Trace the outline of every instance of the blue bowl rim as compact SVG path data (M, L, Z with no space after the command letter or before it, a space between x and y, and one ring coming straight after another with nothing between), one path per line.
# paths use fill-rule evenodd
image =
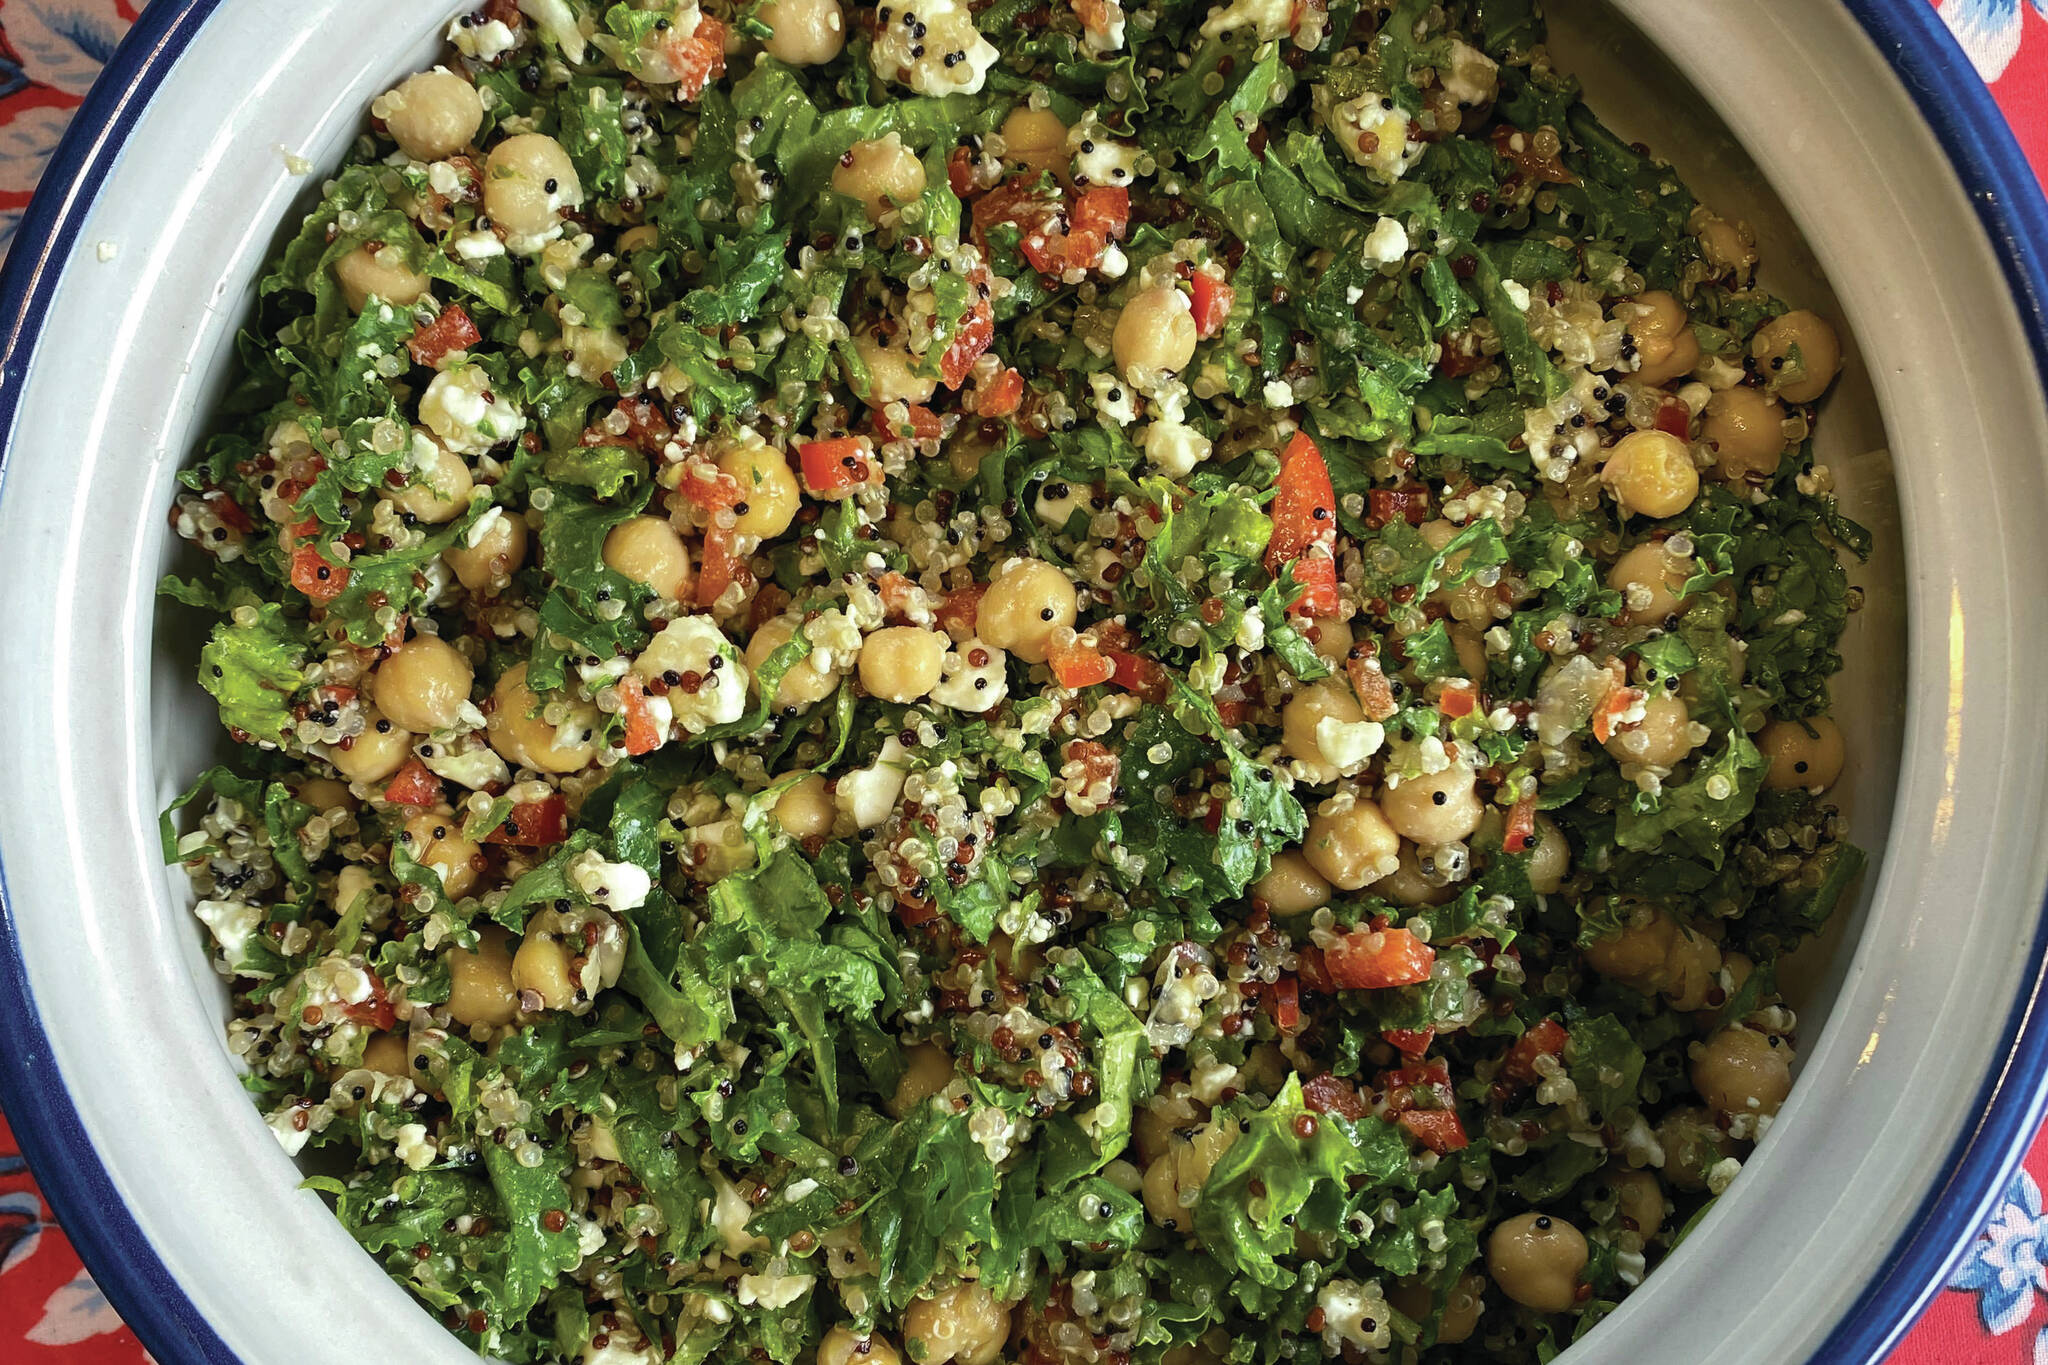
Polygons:
M122 1201L66 1090L34 999L0 868L0 1105L59 1222L109 1302L162 1365L236 1365L237 1358L177 1283ZM1885 1266L1811 1358L1814 1362L1877 1362L1896 1344L1962 1257L2018 1166L2048 1105L2048 1001L2048 935L2035 942L2025 972L2033 987L2016 1001L2002 1037L2001 1060L1979 1092L1979 1121L1957 1141L1943 1180L1924 1198ZM222 0L154 0L121 43L52 155L0 275L0 478L12 449L21 386L59 282L102 185L155 91ZM1881 50L1943 146L1971 198L2010 283L2043 380L2048 387L2048 199L1999 108L1967 57L1927 0L1841 0Z

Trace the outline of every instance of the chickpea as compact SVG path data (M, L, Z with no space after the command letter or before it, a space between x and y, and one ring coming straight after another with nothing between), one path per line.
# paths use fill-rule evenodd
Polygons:
M396 308L410 308L426 291L430 282L424 274L412 269L399 245L387 244L374 251L366 244L338 258L332 265L345 300L353 312L362 313L373 296Z
M473 951L451 946L446 957L450 973L450 994L446 1005L450 1014L460 1025L508 1026L516 1016L518 1004L511 973L511 958L506 930L492 924L480 931L478 947Z
M779 681L773 705L778 712L792 713L832 695L838 687L838 674L822 672L809 656L787 669ZM778 617L761 624L749 640L742 657L750 674L750 684L758 693L760 671L767 658L794 637L798 622L789 617Z
M1688 316L1684 305L1668 291L1649 291L1636 297L1638 316L1630 323L1627 335L1633 338L1639 360L1634 376L1641 384L1660 387L1691 371L1701 358L1700 348L1690 329Z
M943 632L914 626L902 626L879 629L866 637L858 659L858 671L861 684L872 695L886 701L908 704L926 696L939 683L948 641Z
M1697 233L1703 255L1707 262L1723 273L1744 271L1758 262L1754 233L1747 223L1728 221L1715 216L1700 226Z
M467 510L474 484L470 468L461 457L447 450L425 432L416 430L413 439L414 465L408 472L408 483L404 488L388 495L393 504L416 520L431 525L445 524Z
M1208 1117L1210 1107L1195 1099L1186 1083L1176 1083L1154 1094L1151 1099L1135 1106L1132 1130L1132 1143L1141 1165L1149 1167L1169 1151L1176 1132L1191 1132L1200 1128Z
M660 232L656 225L643 223L628 229L619 236L616 247L617 254L623 257L629 253L657 248L660 243Z
M1282 710L1282 747L1299 765L1308 781L1315 783L1334 782L1342 771L1327 758L1319 742L1318 727L1325 718L1341 723L1364 722L1364 713L1350 686L1341 680L1331 678L1312 683L1295 693Z
M1675 1008L1684 1011L1703 1009L1718 989L1722 959L1719 945L1709 938L1681 927L1675 938L1661 984L1662 992Z
M844 47L846 34L845 18L838 0L767 0L756 17L774 31L763 45L769 55L791 66L802 67L824 64L838 55Z
M522 661L506 671L494 687L486 734L491 747L511 763L550 773L573 773L589 765L596 753L594 740L598 724L595 708L586 703L572 703L561 728L536 715L541 701L526 683L528 663Z
M1845 760L1845 747L1839 727L1829 717L1817 716L1803 720L1775 720L1766 725L1755 742L1769 764L1763 784L1772 790L1807 789L1827 789L1839 779Z
M768 540L785 532L792 522L801 503L798 480L782 453L760 441L743 441L729 447L718 458L718 468L735 479L740 489L741 500L734 508L736 533Z
M1712 940L1684 928L1662 910L1656 910L1645 921L1630 923L1617 935L1597 941L1584 949L1588 964L1597 972L1644 994L1662 993L1681 1010L1699 1009L1717 985L1721 961L1720 949Z
M565 149L554 138L535 132L508 137L491 149L485 169L483 192L485 213L515 237L537 237L556 229L562 209L580 206L583 195L577 172Z
M1169 1135L1167 1150L1147 1166L1142 1183L1143 1202L1154 1223L1170 1231L1192 1232L1193 1210L1218 1159L1235 1141L1240 1132L1236 1120L1210 1121L1190 1133L1179 1129Z
M1489 673L1483 635L1474 624L1459 622L1448 626L1448 633L1458 660L1467 680L1483 684Z
M1654 1131L1665 1158L1661 1171L1665 1180L1679 1190L1696 1191L1706 1188L1706 1173L1717 1163L1734 1154L1734 1142L1705 1108L1686 1106L1671 1111L1655 1127Z
M1561 887L1570 867L1570 845L1560 827L1549 816L1539 813L1534 817L1535 843L1525 867L1525 874L1533 891L1544 895L1555 894Z
M1284 916L1305 914L1329 903L1332 891L1331 883L1308 860L1301 851L1289 849L1273 855L1268 872L1253 884L1252 891L1255 900L1264 902L1273 914Z
M1628 433L1612 448L1599 476L1623 513L1660 519L1675 516L1691 505L1699 491L1699 476L1686 441L1660 429Z
M1443 904L1454 897L1454 887L1433 881L1422 872L1417 847L1401 840L1394 870L1370 884L1371 893L1400 906L1419 907Z
M1784 409L1762 389L1751 386L1739 386L1714 393L1703 409L1701 436L1716 453L1716 471L1722 479L1731 483L1767 479L1777 471L1787 443L1783 427Z
M954 1060L946 1050L935 1043L925 1042L910 1047L905 1054L906 1068L885 1106L893 1117L901 1118L944 1090L955 1076Z
M830 835L836 821L837 809L824 776L813 773L787 790L778 798L773 813L785 832L800 840L825 838Z
M1486 1279L1475 1272L1460 1277L1448 1293L1434 1339L1437 1345L1456 1345L1468 1340L1475 1329L1482 1310ZM1387 1295L1390 1305L1418 1323L1427 1324L1436 1314L1434 1291L1427 1280L1419 1277L1401 1281L1393 1286Z
M1066 164L1068 128L1058 115L1047 109L1036 109L1024 102L1012 110L1001 125L1000 134L1004 144L1004 163L1024 166L1038 172L1057 171Z
M527 530L524 519L502 511L495 515L486 514L479 533L473 528L471 534L444 551L442 557L466 589L480 596L495 595L509 585L511 577L523 564L527 543Z
M458 721L463 704L468 701L475 674L469 660L457 649L437 636L419 635L401 645L377 669L371 679L371 692L384 714L403 727L421 734L448 728Z
M1497 1225L1487 1241L1487 1267L1495 1284L1513 1301L1539 1312L1554 1313L1569 1310L1576 1301L1578 1278L1590 1257L1585 1237L1569 1222L1544 1213L1532 1212L1514 1216Z
M692 576L689 555L679 535L665 518L642 514L624 520L607 533L602 550L604 565L622 576L642 585L659 598L682 599L689 589Z
M1021 559L1009 562L995 577L977 609L976 634L985 644L1008 651L1027 663L1045 663L1054 631L1073 625L1077 617L1077 594L1074 586L1058 568L1039 560Z
M1478 631L1487 628L1494 620L1494 608L1499 600L1495 589L1468 578L1462 583L1436 589L1428 600L1447 606L1455 623L1467 630ZM1435 551L1442 552L1463 529L1446 519L1438 518L1424 523L1417 528L1418 534ZM1453 574L1462 571L1469 556L1469 551L1460 551L1447 557L1444 563L1444 572Z
M937 375L918 372L918 361L903 345L886 343L868 334L855 337L854 349L866 371L866 384L856 383L849 373L849 385L868 406L878 408L894 402L921 404L931 399L937 387Z
M1751 352L1766 376L1772 393L1790 403L1810 403L1822 396L1841 369L1842 353L1839 338L1831 325L1812 311L1798 310L1783 315L1761 326L1752 340Z
M1156 286L1134 295L1123 307L1115 324L1112 339L1113 359L1127 382L1137 383L1139 370L1153 375L1183 371L1192 360L1198 336L1189 298L1170 284Z
M1380 803L1393 830L1404 838L1423 845L1439 845L1466 839L1477 829L1485 810L1475 791L1475 773L1464 762L1454 762L1440 772L1407 780L1382 792Z
M921 1365L995 1365L1009 1331L1009 1310L979 1283L965 1282L912 1302L904 1310L902 1327L907 1353Z
M816 1355L816 1365L901 1365L902 1357L887 1339L875 1332L858 1337L844 1325L837 1325L828 1331L820 1342ZM786 8L796 0L780 0ZM836 4L832 10L837 14Z
M484 112L478 92L467 80L443 68L412 75L378 101L387 130L407 157L424 163L444 159L468 146L481 125Z
M460 899L476 885L481 847L462 833L460 820L449 810L437 811L420 811L406 820L401 841L414 862L433 871L439 876L446 894L452 899Z
M1619 1213L1647 1242L1653 1239L1661 1229L1665 1213L1665 1197L1656 1176L1648 1171L1634 1170L1612 1165L1602 1175L1603 1182L1612 1189Z
M400 1078L410 1076L408 1037L395 1032L380 1032L372 1037L366 1045L361 1064L364 1068Z
M1710 1109L1734 1116L1746 1114L1775 1117L1789 1092L1791 1049L1781 1038L1737 1025L1722 1029L1698 1046L1689 1071L1693 1086Z
M1400 839L1379 803L1360 796L1347 804L1341 797L1327 803L1308 821L1301 854L1313 870L1339 889L1352 892L1389 875L1399 867Z
M352 809L356 803L346 784L327 778L307 778L298 784L295 795L297 799L319 813L339 808Z
M1334 670L1343 670L1356 637L1349 622L1340 618L1330 617L1304 622L1303 626L1317 655Z
M575 1003L578 987L570 969L570 953L556 934L546 930L537 922L530 925L512 961L511 973L514 986L523 995L530 992L537 997L541 1008L556 1010L566 1009Z
M329 762L350 781L371 784L382 782L398 770L409 757L415 736L385 717L373 705L365 710L365 730L354 738L347 747L335 746L329 751Z
M1683 603L1683 586L1689 573L1684 562L1668 554L1662 541L1649 541L1635 546L1616 560L1607 577L1607 587L1621 594L1623 600L1622 623L1631 626L1666 624L1679 614Z
M892 132L881 138L856 143L843 154L830 176L833 190L861 201L871 221L878 223L896 207L915 201L924 191L927 181L925 169L915 153L903 145L898 134Z
M1670 768L1685 758L1695 746L1691 730L1692 723L1686 703L1676 695L1658 689L1645 701L1643 720L1632 727L1615 731L1605 743L1606 751L1620 762Z

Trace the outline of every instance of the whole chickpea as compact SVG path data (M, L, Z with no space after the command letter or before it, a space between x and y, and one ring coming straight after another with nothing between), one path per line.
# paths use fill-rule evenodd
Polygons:
M469 660L452 645L437 636L417 635L394 651L372 674L370 689L383 714L410 731L426 733L449 728L459 720L463 704L469 700L474 674Z
M425 293L429 285L429 278L409 265L402 248L394 244L384 244L375 249L367 243L336 259L332 267L346 302L353 312L361 314L373 296L396 308L409 308Z
M1758 259L1754 234L1747 223L1729 221L1715 216L1700 225L1697 234L1704 258L1718 270L1725 273L1742 271L1756 264Z
M1690 329L1687 312L1683 304L1668 291L1650 291L1636 296L1637 316L1629 325L1628 335L1634 339L1639 362L1633 376L1644 385L1661 386L1691 371L1701 359L1700 348Z
M560 143L546 134L524 133L504 139L491 149L485 166L483 193L486 214L515 237L533 238L547 234L559 225L561 211L581 205L582 187L573 163Z
M374 784L389 778L408 759L415 736L386 717L371 705L365 709L365 730L345 747L337 745L329 751L329 760L349 781Z
M542 1008L553 1010L568 1009L575 1003L578 987L570 969L570 954L558 935L537 918L529 927L512 961L511 972L514 986L522 995L529 993L537 997Z
M456 1022L465 1026L486 1025L500 1027L510 1024L516 1016L518 1005L511 972L511 959L506 931L494 925L481 929L477 948L472 951L451 945L446 956L451 979L447 1009Z
M1706 1173L1720 1161L1734 1154L1734 1142L1705 1108L1686 1106L1672 1110L1656 1124L1654 1132L1666 1160L1661 1168L1663 1179L1679 1190L1696 1191L1706 1188Z
M1699 491L1699 476L1686 441L1660 429L1631 432L1615 444L1600 472L1601 480L1624 513L1660 519L1675 516L1691 505Z
M1328 802L1308 821L1301 854L1312 869L1337 888L1352 892L1389 875L1397 869L1401 844L1395 829L1379 804L1364 796L1351 799L1340 797Z
M381 1032L372 1037L366 1045L361 1064L364 1068L400 1078L410 1076L408 1039L403 1035L393 1032Z
M449 810L421 811L406 819L401 840L414 862L433 871L439 876L446 894L452 899L459 899L473 890L478 878L478 864L481 860L481 847L463 834L460 820Z
M1180 1129L1169 1135L1167 1150L1149 1165L1143 1175L1142 1197L1149 1215L1157 1225L1170 1231L1192 1232L1194 1209L1218 1159L1235 1141L1240 1132L1235 1120L1205 1123L1190 1134Z
M839 55L845 44L846 28L844 16L838 0L767 0L756 17L773 30L763 46L770 56L791 66L802 67L824 64Z
M1422 907L1442 904L1454 898L1456 888L1432 880L1423 873L1416 845L1399 840L1399 851L1393 870L1370 884L1371 893L1403 907Z
M679 535L665 518L642 514L625 519L607 533L602 551L604 565L629 580L641 584L657 597L680 600L689 589L692 576L689 555Z
M1605 1185L1612 1190L1620 1215L1630 1223L1646 1242L1653 1240L1661 1229L1665 1213L1665 1196L1655 1175L1645 1170L1634 1170L1612 1164L1601 1175Z
M1766 480L1778 470L1787 442L1783 427L1784 409L1762 389L1754 386L1738 386L1715 393L1706 403L1702 416L1701 436L1716 454L1716 473L1730 483Z
M1035 109L1028 103L1021 103L1007 115L999 131L1004 145L1003 159L1006 165L1020 165L1037 172L1058 171L1067 161L1066 144L1069 130L1063 121L1049 109Z
M779 680L773 704L776 712L791 713L814 704L833 694L838 686L839 674L823 672L818 668L813 655L805 658L789 668ZM764 622L751 636L743 655L750 677L750 683L758 694L760 670L770 655L794 638L798 622L787 616Z
M1757 737L1757 747L1769 763L1763 785L1774 790L1829 788L1839 779L1845 760L1845 747L1839 727L1829 717L1817 716L1803 720L1776 720L1769 723Z
M816 1365L901 1365L901 1356L885 1337L873 1332L858 1336L844 1325L836 1325L821 1339L816 1355ZM793 0L781 0L786 7Z
M856 382L856 377L849 372L849 383L858 397L870 407L879 408L894 402L921 404L933 398L938 382L936 374L919 372L917 359L903 345L885 342L864 332L853 339L854 350L866 372L865 382Z
M1339 678L1326 678L1303 687L1288 700L1282 712L1282 746L1287 754L1296 760L1307 780L1317 784L1335 781L1341 774L1340 769L1328 760L1319 742L1318 727L1325 718L1342 723L1358 723L1366 718L1350 686Z
M861 201L871 221L878 223L895 208L915 200L923 193L927 182L926 171L915 153L903 145L899 135L892 132L881 138L856 143L843 154L830 176L833 190Z
M1752 339L1751 351L1774 394L1787 402L1812 403L1824 393L1840 371L1842 359L1841 343L1833 327L1818 315L1808 310L1795 310L1763 324Z
M1199 337L1189 298L1169 283L1143 290L1126 302L1117 318L1112 337L1112 350L1116 363L1126 382L1137 383L1140 371L1151 374L1177 373L1185 369L1191 361Z
M1284 916L1305 914L1328 903L1332 893L1331 883L1312 865L1301 851L1290 849L1274 854L1267 873L1256 881L1251 888L1254 900L1265 903L1273 914Z
M1623 601L1622 623L1631 626L1666 624L1678 615L1683 605L1683 587L1689 572L1688 563L1669 554L1662 541L1647 541L1630 549L1617 559L1607 575L1607 587L1621 594Z
M1781 1038L1737 1025L1720 1030L1698 1046L1689 1071L1693 1086L1709 1109L1734 1116L1749 1114L1775 1117L1791 1088L1791 1047Z
M1027 663L1045 663L1054 631L1072 625L1077 618L1078 602L1075 586L1060 569L1037 559L1020 559L1009 562L997 574L977 607L976 634L986 644L1008 651Z
M338 808L351 809L355 806L355 799L345 784L332 779L315 777L304 779L295 785L295 798L319 813Z
M1009 1309L978 1283L965 1282L912 1302L904 1311L902 1328L908 1355L920 1365L995 1365L1009 1331Z
M1149 1167L1169 1151L1176 1132L1192 1132L1200 1128L1209 1116L1209 1106L1195 1099L1186 1083L1176 1083L1164 1087L1150 1098L1134 1107L1132 1141L1140 1167Z
M524 660L506 671L494 687L486 734L491 747L509 762L547 773L578 772L596 758L595 735L599 724L595 708L587 703L573 703L561 728L536 714L541 702L526 682L528 666Z
M1618 934L1597 940L1583 948L1587 962L1596 972L1646 994L1654 992L1659 986L1679 932L1678 923L1659 909L1638 922L1631 919Z
M716 461L721 471L733 477L739 485L741 500L734 508L736 533L768 540L785 532L793 521L801 501L798 480L782 453L757 439L740 441L728 447Z
M1488 1270L1495 1284L1512 1300L1538 1312L1555 1313L1569 1310L1577 1300L1578 1280L1590 1257L1585 1238L1572 1223L1545 1213L1529 1212L1506 1219L1495 1227L1488 1240L1486 1257Z
M1326 617L1300 623L1317 655L1334 670L1341 671L1344 667L1355 639L1353 628L1347 620L1335 617Z
M1561 887L1570 867L1570 846L1562 830L1549 816L1539 813L1534 817L1535 842L1524 870L1532 890L1543 895L1555 894Z
M879 629L866 637L857 662L861 684L870 694L886 701L905 704L924 698L939 682L948 642L945 633L912 625Z
M413 438L413 465L408 471L408 481L405 487L388 495L393 504L417 521L431 525L445 524L467 510L474 484L470 467L460 456L447 450L424 431L416 429Z
M799 840L829 837L836 821L837 809L823 775L813 773L791 787L779 797L773 812L785 832Z
M1479 628L1470 623L1461 622L1448 626L1448 633L1466 680L1484 685L1489 672L1483 636Z
M943 1090L953 1081L955 1073L954 1059L945 1049L934 1043L927 1042L914 1045L905 1051L905 1070L885 1106L893 1117L902 1118Z
M523 518L501 510L495 515L486 514L469 535L443 552L442 557L466 589L480 596L495 595L509 585L511 577L523 564L527 546L527 529Z
M1475 1329L1482 1310L1486 1281L1482 1275L1470 1273L1460 1277L1447 1295L1434 1340L1438 1345L1456 1345L1468 1340ZM1426 1325L1436 1314L1434 1291L1427 1279L1418 1277L1399 1281L1387 1294L1390 1305L1414 1321Z
M410 76L376 102L388 131L408 158L425 163L444 159L468 146L481 125L484 112L478 92L470 82L442 67Z
M1438 845L1466 839L1477 829L1485 810L1475 791L1475 772L1463 762L1454 762L1440 772L1406 780L1382 792L1380 804L1395 833L1420 845Z
M1643 720L1632 727L1615 731L1603 747L1619 762L1670 768L1685 758L1695 746L1692 736L1690 714L1685 702L1677 695L1658 690L1645 701Z

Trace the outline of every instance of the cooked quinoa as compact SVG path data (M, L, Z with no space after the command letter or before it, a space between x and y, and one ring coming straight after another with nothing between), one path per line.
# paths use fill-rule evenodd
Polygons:
M171 514L203 569L164 588L202 620L199 677L239 747L165 815L234 1000L229 1043L270 1126L365 1248L468 1344L507 1362L1417 1362L1546 1360L1609 1313L1723 1192L1786 1098L1798 1022L1776 993L1777 962L1824 923L1863 863L1828 795L1845 762L1827 691L1853 598L1837 550L1867 553L1809 439L1843 351L1829 323L1757 289L1753 234L1694 200L1672 168L1607 132L1550 62L1532 0L971 2L495 0L451 23L443 64L395 85L263 282L233 391Z

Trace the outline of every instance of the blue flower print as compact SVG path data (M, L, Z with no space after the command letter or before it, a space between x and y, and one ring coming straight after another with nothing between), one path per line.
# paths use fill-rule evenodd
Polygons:
M2022 31L2022 0L1945 0L1940 9L1940 16L1969 56L1980 75L1987 83L1998 80L2019 48ZM2048 0L2027 0L2039 14L2048 19Z
M1951 1280L1950 1288L1979 1295L1978 1311L1987 1333L1996 1336L2014 1331L2032 1316L2037 1294L2048 1293L2048 1218L2043 1217L2040 1191L2031 1175L2019 1171L1985 1229L1975 1240Z

